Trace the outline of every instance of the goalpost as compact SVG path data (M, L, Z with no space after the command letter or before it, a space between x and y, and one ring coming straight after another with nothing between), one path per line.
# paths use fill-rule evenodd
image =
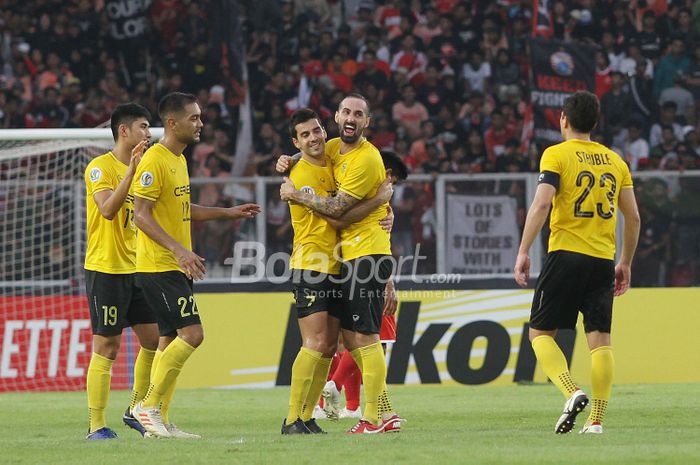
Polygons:
M0 391L51 390L70 390L84 387L85 370L89 361L91 344L89 315L84 293L83 263L86 243L84 170L91 159L112 149L114 143L110 128L89 129L30 129L0 130L0 305ZM114 366L113 388L128 388L130 359L133 349L129 330L123 338L123 351ZM151 128L152 140L162 137L162 128Z

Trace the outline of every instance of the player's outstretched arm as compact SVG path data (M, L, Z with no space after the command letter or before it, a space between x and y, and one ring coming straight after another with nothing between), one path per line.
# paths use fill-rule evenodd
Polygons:
M388 176L382 183L373 197L364 199L352 207L338 218L334 218L324 214L316 212L316 214L326 220L336 229L343 229L354 223L361 221L378 208L388 202L393 194L393 187ZM380 221L384 229L390 232L393 225L393 212L390 207L387 207L387 216Z
M284 181L280 188L280 196L282 200L288 201L292 201L310 208L315 211L329 216L333 218L338 218L353 206L361 201L344 192L338 192L334 197L321 197L310 193L297 190L294 185L288 177L284 177Z
M153 217L153 208L156 202L136 196L135 201L135 213L134 222L141 232L146 234L157 243L163 247L171 251L175 256L178 264L189 278L196 280L202 279L206 271L204 264L205 259L192 252L179 243L160 226Z
M543 183L538 186L532 203L528 211L521 241L514 269L514 277L518 285L524 288L527 287L530 274L530 266L529 249L542 228L549 212L556 189L553 185Z
M629 288L631 277L631 264L637 246L640 228L640 218L634 193L633 188L625 188L621 190L618 203L620 210L624 217L624 225L622 249L619 261L615 269L615 296L619 296L625 293Z
M203 221L221 219L242 219L253 218L261 211L261 207L257 204L244 204L228 208L212 207L206 207L194 204L191 204L191 219L194 221Z
M98 208L103 217L109 220L113 219L121 208L129 192L133 179L134 174L146 147L148 140L143 140L132 150L130 162L124 177L113 191L109 189L94 193L93 197Z

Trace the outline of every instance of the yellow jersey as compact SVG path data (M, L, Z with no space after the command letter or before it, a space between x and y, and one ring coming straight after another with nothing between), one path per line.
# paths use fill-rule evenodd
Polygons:
M551 234L549 240L549 251L565 250L605 259L614 259L616 246L616 223L618 199L622 189L632 188L633 184L629 168L620 156L603 145L595 142L572 139L550 147L544 151L540 164L540 182L547 178L551 172L557 174L559 183L553 202L550 222Z
M112 220L105 218L101 213L94 199L94 194L106 190L114 191L125 176L128 166L117 159L115 155L110 151L92 160L88 165L84 174L86 189L87 235L87 247L84 268L88 270L112 274L129 274L135 272L136 258L136 228L133 221L134 217L133 192L130 188L124 203Z
M337 231L325 220L314 214L312 209L299 204L291 203L289 205L294 235L293 251L290 260L290 269L311 270L329 274L337 274L340 270L340 263L334 257L334 252L337 242ZM334 195L335 189L332 167L329 159L324 167L312 164L302 158L291 170L289 177L296 189L323 197L328 197ZM339 250L336 255L340 254Z
M155 202L152 212L155 220L171 237L188 250L192 249L191 241L190 184L186 160L182 154L175 154L158 142L147 150L137 168L133 183L134 196ZM141 231L136 238L136 272L147 272L182 271L173 253L160 245Z
M326 155L331 159L337 191L345 193L359 200L373 197L386 177L384 165L380 154L376 147L364 139L356 148L345 154L340 154L341 140L335 137L326 143ZM344 260L351 260L362 256L373 255L391 255L390 233L382 229L378 222L387 215L387 203L376 209L363 219L349 226L341 231L342 255Z

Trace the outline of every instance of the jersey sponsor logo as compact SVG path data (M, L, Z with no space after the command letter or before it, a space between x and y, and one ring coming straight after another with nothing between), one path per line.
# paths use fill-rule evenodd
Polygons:
M141 175L140 179L140 183L142 187L149 187L153 184L154 180L154 175L150 172L146 171Z
M181 186L178 186L174 188L174 195L178 197L186 194L190 194L190 185L185 185Z
M94 168L90 171L89 176L90 179L93 183L96 182L100 179L102 175L102 171L98 168Z
M310 186L304 186L299 190L302 192L308 193L312 195L315 195L315 190Z
M553 71L558 74L562 76L571 76L574 71L574 62L570 54L562 51L560 51L552 54L550 58L550 65Z

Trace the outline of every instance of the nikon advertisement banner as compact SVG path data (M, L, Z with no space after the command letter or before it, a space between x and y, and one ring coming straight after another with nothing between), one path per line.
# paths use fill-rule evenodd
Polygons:
M505 385L518 381L544 382L546 378L537 365L526 335L532 291L509 290L400 292L400 311L397 321L397 341L387 354L389 384L429 384ZM233 294L201 294L197 296L205 330L205 342L193 355L180 376L179 387L213 386L225 388L270 387L289 384L292 363L301 342L295 315L291 313L292 293ZM700 371L687 368L700 366L696 329L700 322L700 315L695 307L700 297L700 289L679 288L675 289L634 289L616 300L613 319L612 344L616 361L615 384L636 383L677 383L700 382ZM580 321L578 331L561 331L558 340L571 364L574 379L583 384L590 384L590 355Z

